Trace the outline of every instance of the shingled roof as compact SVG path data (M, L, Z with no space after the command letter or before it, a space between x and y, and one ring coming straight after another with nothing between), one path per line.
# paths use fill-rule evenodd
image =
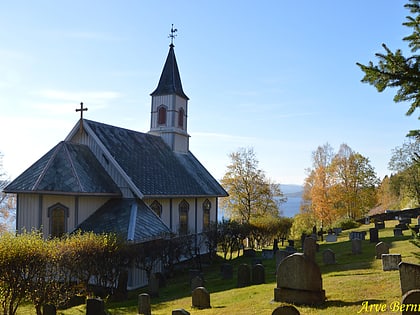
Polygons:
M3 190L7 193L17 193L21 192L32 193L53 193L77 195L85 194L94 195L119 196L121 193L119 189L95 157L87 146L66 141L62 141L53 148L13 181Z
M177 63L173 47L175 46L171 44L167 58L164 66L162 72L157 88L151 93L151 96L164 95L175 94L184 98L188 100L189 99L186 95L183 90Z
M88 120L84 120L84 125L86 129L92 131L99 140L103 144L119 165L131 179L144 196L188 197L189 196L227 196L226 192L220 185L194 156L191 152L185 154L173 152L161 137L104 124Z
M169 229L161 220L142 200L130 199L111 199L78 226L75 230L90 231L97 233L114 233L122 237L126 240L137 242L142 242L167 236L172 232Z

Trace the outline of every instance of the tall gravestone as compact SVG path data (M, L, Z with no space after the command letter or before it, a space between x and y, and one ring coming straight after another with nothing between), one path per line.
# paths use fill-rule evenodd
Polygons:
M382 259L383 271L399 270L398 269L400 268L398 266L401 261L401 254L383 254L381 255Z
M91 298L86 300L86 315L104 315L105 313L104 301L102 299L98 298Z
M322 287L322 279L319 266L305 255L300 253L295 253L284 259L280 264L277 271L277 286L274 290L274 300L280 302L285 302L298 305L302 304L309 305L317 305L322 304L325 300L325 291Z
M151 308L150 299L150 295L146 293L141 293L143 294L139 294L138 299L138 314L145 315L151 315Z
M380 242L376 244L375 249L376 255L376 259L382 259L382 254L389 254L389 245L383 242Z
M196 308L201 309L211 308L210 303L210 295L208 291L203 287L198 287L193 290L192 295L192 307Z
M247 264L242 264L238 266L237 285L237 287L245 287L250 285L251 283L251 270L249 265Z
M265 268L262 264L258 264L252 267L252 284L257 285L266 283L265 282Z
M317 248L316 239L315 239L312 237L308 237L306 238L305 238L303 251L306 258L312 261L315 261L315 259Z
M352 249L352 253L355 254L361 254L362 250L362 240L357 238L351 240Z
M370 227L369 232L370 243L377 243L379 240L379 236L378 229L376 228L371 228Z
M399 265L400 280L401 290L403 295L407 292L414 289L420 289L420 265L411 263L401 262Z

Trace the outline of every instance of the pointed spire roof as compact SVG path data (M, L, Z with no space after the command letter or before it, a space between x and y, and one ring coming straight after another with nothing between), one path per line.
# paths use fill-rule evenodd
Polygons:
M171 94L175 94L184 98L188 100L189 99L183 90L174 50L174 45L170 43L170 48L157 88L151 93L151 96L166 95Z

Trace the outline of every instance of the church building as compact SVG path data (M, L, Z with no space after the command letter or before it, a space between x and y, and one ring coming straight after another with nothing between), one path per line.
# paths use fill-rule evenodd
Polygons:
M188 117L188 103L189 99L183 90L172 42L156 89L151 94L151 104L150 131L145 133L114 126L83 118L83 102L80 108L81 118L66 137L7 186L3 192L17 194L16 228L18 232L35 228L41 230L45 237L57 237L78 229L99 233L104 232L114 232L133 242L143 242L167 236L172 232L179 235L199 234L217 220L218 208L218 198L227 196L226 192L221 186L189 150ZM145 276L139 270L130 272L129 287L134 288L145 284Z

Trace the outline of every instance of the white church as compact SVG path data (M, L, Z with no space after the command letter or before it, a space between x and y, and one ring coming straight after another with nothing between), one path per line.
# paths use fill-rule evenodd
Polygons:
M55 237L79 229L98 233L105 232L114 232L124 237L127 241L142 242L163 237L171 233L182 235L189 233L198 235L213 222L217 221L218 209L218 198L227 196L227 193L190 151L189 145L188 122L188 98L183 90L174 50L174 46L172 42L157 87L151 94L151 112L150 131L145 133L90 120L83 119L83 103L80 108L81 118L66 137L7 186L3 192L17 194L16 228L18 232L35 228L41 230L45 237ZM130 270L128 288L134 288L146 284L144 274L138 270Z

